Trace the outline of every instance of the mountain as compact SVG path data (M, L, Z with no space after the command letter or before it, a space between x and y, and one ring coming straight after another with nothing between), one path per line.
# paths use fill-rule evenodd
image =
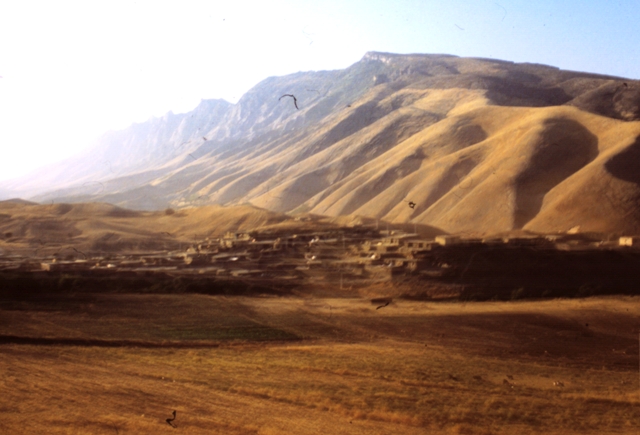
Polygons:
M485 234L520 229L539 232L564 231L579 225L581 231L640 233L640 82L627 79L570 71L542 65L440 55L371 53L345 70L308 72L264 79L233 105L219 100L203 101L193 112L153 119L119 132L107 133L85 154L48 169L47 174L0 185L0 192L6 190L38 202L106 202L138 210L218 204L231 205L249 204L276 212L308 212L327 216L358 215L400 223L408 222L435 226L445 231ZM284 94L295 94L299 111L290 97L279 98Z

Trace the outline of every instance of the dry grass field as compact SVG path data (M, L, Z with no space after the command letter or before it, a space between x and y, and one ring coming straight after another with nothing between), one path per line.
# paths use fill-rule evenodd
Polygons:
M600 434L637 433L640 429L639 349L640 301L637 296L524 302L440 303L396 300L380 310L367 299L264 298L175 295L80 294L54 297L43 300L0 300L0 434L155 434L170 433L209 434ZM177 409L174 429L164 421Z

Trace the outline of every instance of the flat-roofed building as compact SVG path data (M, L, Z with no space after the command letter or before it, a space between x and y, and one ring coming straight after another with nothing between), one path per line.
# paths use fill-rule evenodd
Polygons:
M430 250L434 242L431 240L412 239L404 241L404 246L409 250L417 251L418 250Z
M448 235L441 235L435 237L435 242L443 246L448 246L461 243L460 242L460 237L456 236Z
M619 238L619 246L627 246L631 247L634 246L638 246L640 243L640 237L634 236L624 236Z

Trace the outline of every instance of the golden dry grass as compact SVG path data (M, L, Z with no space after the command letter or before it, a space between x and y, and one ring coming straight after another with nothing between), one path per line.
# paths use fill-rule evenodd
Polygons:
M302 152L294 156L280 153L249 153L242 165L253 169L230 182L226 189L235 189L242 184L248 192L239 202L247 201L268 209L284 211L293 210L333 216L354 214L401 223L411 222L436 226L448 232L492 233L523 228L535 231L562 231L580 225L583 231L613 231L636 232L639 221L626 204L638 194L638 180L612 171L609 162L614 156L622 156L640 135L640 122L627 122L587 112L574 106L523 107L494 105L484 91L459 88L425 90L417 86L396 91L377 86L350 107L339 110L315 131L295 144ZM407 197L418 205L414 208L405 207Z
M233 108L206 101L169 139L160 137L155 128L116 133L127 146L106 137L94 151L110 159L80 157L49 169L36 178L4 183L9 192L36 192L43 183L57 190L39 197L110 201L133 208L183 207L215 204L253 205L278 212L307 212L334 216L354 214L401 223L431 224L447 232L497 233L521 228L538 232L563 231L578 226L584 231L638 233L640 222L635 200L640 193L638 154L640 147L640 82L633 80L565 71L538 65L436 55L395 55L387 53L368 53L362 60L343 71L297 74L263 81ZM203 232L200 223L207 222L209 209L183 227L174 220L160 231L179 231L182 235ZM292 110L290 105L274 103L273 94L294 91L300 100L300 110ZM193 129L203 128L201 115L210 120L208 136L196 137ZM214 223L228 224L214 213ZM405 206L410 199L417 207ZM117 164L134 160L139 164ZM251 222L253 216L238 217Z
M370 161L332 187L331 195L323 195L311 212L335 215L347 212L376 217L394 222L415 222L433 225L449 232L465 232L488 233L521 228L537 231L564 231L579 224L584 231L636 231L638 223L622 205L637 192L637 185L612 174L605 166L612 157L625 151L640 134L640 122L628 123L584 112L572 107L528 108L484 106L478 97L477 104L453 110L446 119L423 129L387 152ZM402 200L410 197L419 206L410 210Z
M216 202L238 205L229 209L214 205L185 209L173 215L142 213L133 214L98 204L74 205L70 211L55 203L48 208L19 205L30 225L9 217L0 218L0 231L31 235L33 241L47 236L65 244L71 237L98 240L102 245L120 248L162 248L175 237L217 236L227 230L253 229L288 221L285 215L264 211L309 212L329 216L359 215L393 222L429 225L450 233L469 232L487 234L519 229L541 232L566 231L579 225L581 231L637 233L640 227L640 214L636 213L635 199L640 193L640 179L635 164L640 134L640 121L627 122L587 112L572 106L532 107L510 107L491 105L483 91L454 88L445 90L408 88L396 93L382 88L364 96L353 108L342 108L314 132L299 138L236 154L203 158L199 175L184 175L187 179L203 177L189 184L187 199L175 202L180 207ZM284 151L295 142L296 153ZM409 199L417 206L406 207ZM164 185L168 180L153 181ZM264 209L247 206L248 202Z
M178 429L188 433L251 434L390 434L453 433L468 434L555 433L570 434L637 433L639 417L638 337L640 306L637 298L595 298L579 301L456 304L397 301L379 311L365 299L228 298L193 295L98 295L95 300L60 299L57 305L27 302L0 305L0 334L51 338L51 345L0 344L0 431L4 433L174 433L164 420L176 409ZM144 340L160 347L143 349L122 343L115 347L53 345L55 340L67 337ZM255 342L256 330L285 332L265 336ZM553 386L554 380L564 382L564 387Z

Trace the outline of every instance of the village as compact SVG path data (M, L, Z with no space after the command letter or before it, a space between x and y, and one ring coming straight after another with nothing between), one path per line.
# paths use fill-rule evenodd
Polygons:
M262 282L319 283L331 284L339 289L382 282L394 282L408 279L432 281L468 281L491 273L500 275L505 267L521 271L520 275L537 275L537 268L550 266L540 264L541 259L557 265L556 257L585 259L585 254L598 256L613 252L622 252L628 257L637 251L638 239L632 236L603 241L599 236L575 232L571 233L509 237L475 238L453 235L442 235L427 239L415 233L361 225L320 231L302 231L270 230L239 233L228 232L219 238L207 238L194 242L180 250L169 251L114 253L85 253L73 248L65 250L63 255L51 255L40 258L17 256L0 256L0 270L40 273L69 274L112 274L123 273L150 276L158 274L204 278L253 280ZM481 261L482 255L494 258L490 265Z

